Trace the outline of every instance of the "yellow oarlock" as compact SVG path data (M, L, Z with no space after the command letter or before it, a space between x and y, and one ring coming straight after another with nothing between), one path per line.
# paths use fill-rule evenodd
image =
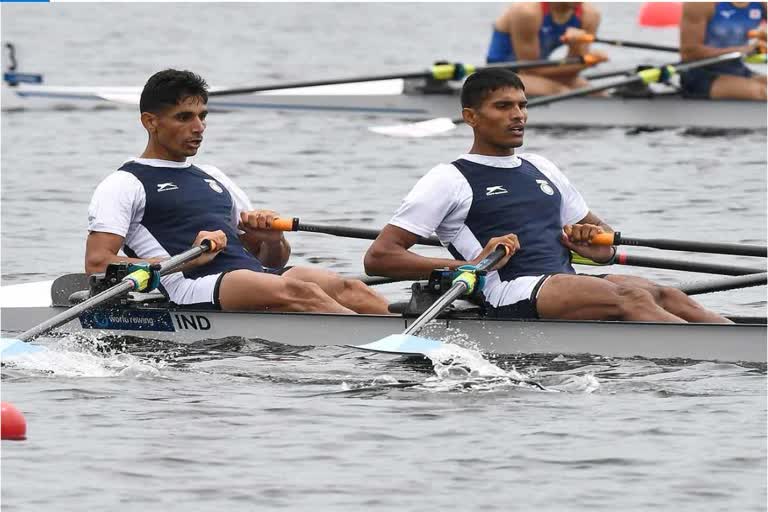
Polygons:
M457 64L437 64L432 67L432 77L437 80L453 80L456 73ZM476 68L472 65L462 65L464 70L463 76L466 76L475 72Z
M663 69L665 69L667 73L667 76L671 76L677 73L677 71L675 67L671 65L668 65L663 68L654 68L643 70L638 72L638 76L642 79L645 84L657 83L661 78Z
M467 288L465 295L472 295L474 292L477 285L478 281L477 275L475 271L464 271L459 274L453 281L454 285L459 282L464 282Z

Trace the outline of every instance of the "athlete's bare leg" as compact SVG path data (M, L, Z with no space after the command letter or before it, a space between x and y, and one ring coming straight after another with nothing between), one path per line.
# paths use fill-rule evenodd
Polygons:
M283 276L317 284L327 294L340 304L358 313L383 314L389 314L388 301L382 296L358 280L345 279L333 272L325 269L306 267L293 267L284 273Z
M562 93L571 90L569 86L551 78L528 73L520 72L519 75L525 87L525 93L529 96L544 96Z
M689 322L714 323L732 323L732 321L712 311L705 308L678 289L662 286L644 278L625 275L607 275L605 279L618 285L642 288L650 292L657 304L669 312Z
M539 316L543 318L583 320L617 320L685 323L683 319L667 311L657 304L650 292L638 287L622 286L600 278L570 274L556 274L546 280L539 291L536 301L536 305Z
M731 75L719 75L713 82L710 91L710 98L715 99L732 99L757 100L766 101L767 95L766 93L767 89L764 75L760 75L763 79L756 79L756 77L749 78Z
M235 270L226 274L222 279L219 291L219 301L223 310L263 310L289 312L320 312L353 314L354 312L340 304L326 293L315 283L301 281L293 278L245 270Z

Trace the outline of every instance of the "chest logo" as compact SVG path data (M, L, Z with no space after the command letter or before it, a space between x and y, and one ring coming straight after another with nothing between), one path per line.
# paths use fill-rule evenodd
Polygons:
M756 19L756 20L761 18L761 10L759 9L750 9L749 14L749 18L752 19Z
M223 189L221 187L215 180L209 179L205 179L205 180L209 185L211 189L218 193L223 193Z
M157 192L163 192L173 190L177 190L179 187L172 182L167 182L169 183L161 183L157 184Z
M545 180L536 180L536 181L539 185L541 190L546 194L552 196L550 195L554 195L554 190L549 183Z
M508 191L502 186L490 186L492 187L487 187L486 192L486 196L490 196L504 194L508 193Z
M736 12L733 10L723 10L719 12L724 18L728 19Z

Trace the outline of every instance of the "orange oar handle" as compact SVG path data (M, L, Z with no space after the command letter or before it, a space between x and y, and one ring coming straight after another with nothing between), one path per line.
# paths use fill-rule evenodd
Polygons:
M293 218L277 218L272 221L270 230L285 231L297 231L299 223L299 218L295 217Z
M565 35L561 36L560 40L564 43L590 43L595 41L595 35L586 33L579 35L574 36L574 35L569 36Z
M600 56L591 54L587 54L582 57L584 64L588 66L592 66L608 60L606 56Z
M765 41L766 39L766 32L755 29L754 30L750 30L748 33L748 37L751 38L756 38L760 37L761 40Z
M596 235L592 238L590 242L595 245L607 246L614 245L616 238L617 242L619 233L614 233L604 232Z

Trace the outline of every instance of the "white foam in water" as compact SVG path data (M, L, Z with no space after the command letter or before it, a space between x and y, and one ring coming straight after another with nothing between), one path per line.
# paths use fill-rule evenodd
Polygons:
M16 369L40 372L65 377L109 377L122 376L145 377L157 377L165 366L164 362L157 363L145 361L129 354L97 351L91 349L93 342L83 341L83 339L63 338L46 345L48 350L5 357L2 362Z

